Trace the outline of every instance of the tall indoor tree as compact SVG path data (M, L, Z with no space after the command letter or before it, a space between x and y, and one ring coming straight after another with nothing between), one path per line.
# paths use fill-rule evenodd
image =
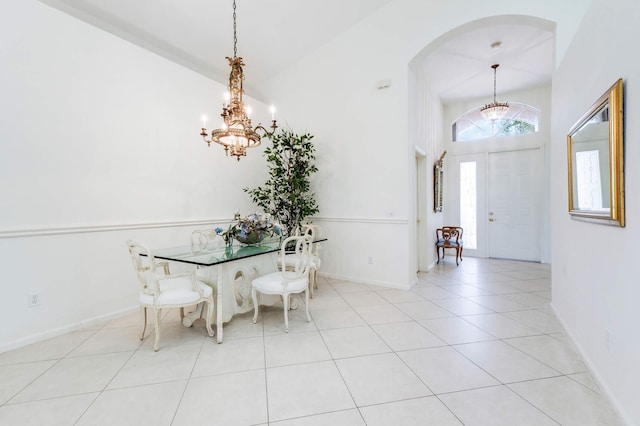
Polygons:
M264 154L267 158L269 178L263 185L253 189L244 188L254 202L283 226L285 235L294 235L305 218L319 212L319 208L315 199L315 193L311 192L311 176L318 171L314 163L315 157L315 148L312 142L313 135L307 133L300 135L294 133L290 130L282 130L271 137L271 146L265 149Z

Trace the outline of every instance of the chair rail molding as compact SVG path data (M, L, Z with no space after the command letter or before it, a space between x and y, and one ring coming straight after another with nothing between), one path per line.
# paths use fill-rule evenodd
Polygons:
M225 219L217 218L215 219L181 220L156 222L145 222L135 223L79 225L77 226L70 225L57 227L53 226L49 227L28 227L12 229L0 229L0 239L48 236L89 233L107 232L127 230L163 228L209 225L227 224L233 220L233 218Z
M360 223L383 224L408 224L408 219L404 218L375 217L327 217L316 216L307 218L309 221L345 223Z

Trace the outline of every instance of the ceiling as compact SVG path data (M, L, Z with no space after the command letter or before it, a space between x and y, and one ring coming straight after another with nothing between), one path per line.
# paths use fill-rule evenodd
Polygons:
M209 77L222 82L228 81L230 68L225 57L233 55L233 0L40 0L45 3ZM309 52L315 50L392 0L237 0L237 42L238 56L245 60L246 92L259 97L258 83L274 76L286 64L294 63Z
M225 57L233 55L233 9L231 0L40 0L43 2L202 74L221 82L228 81L229 67ZM436 45L424 59L423 66L430 85L438 92L444 102L452 102L460 99L493 96L493 72L490 64L499 63L497 88L499 101L500 93L540 85L550 81L553 65L554 36L552 30L524 23L502 23L457 32ZM237 0L238 56L244 57L246 78L245 89L251 95L261 100L260 83L274 76L286 64L294 63L392 1L383 0ZM501 49L493 49L489 46L496 41L502 41Z
M554 35L553 30L534 25L529 21L519 23L505 23L490 25L462 32L438 44L424 59L422 65L430 86L437 92L444 103L493 95L493 64L499 64L496 75L498 100L503 100L499 94L543 85L550 82L554 66ZM500 42L497 48L491 47L495 42Z

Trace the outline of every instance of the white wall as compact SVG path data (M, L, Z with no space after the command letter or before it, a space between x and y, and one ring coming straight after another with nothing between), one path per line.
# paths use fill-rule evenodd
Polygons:
M552 248L553 306L603 387L617 405L629 424L640 424L640 409L637 384L640 379L640 341L638 329L640 322L640 282L636 268L638 259L640 193L640 148L637 142L640 137L640 124L637 119L640 106L639 88L640 74L640 61L635 53L640 32L637 24L640 20L640 5L634 0L594 0L553 79L552 107L553 111L551 157L552 176L551 201ZM566 136L569 129L618 78L625 78L625 162L626 228L620 228L570 220L567 211L567 163ZM605 341L605 329L612 333L612 351L608 352Z
M0 352L78 325L82 321L108 316L136 306L137 284L125 245L127 238L138 239L154 247L188 243L191 230L205 223L228 220L237 209L248 214L253 208L242 187L258 185L266 176L261 146L239 162L225 156L219 145L208 148L199 135L202 113L214 118L219 112L224 86L38 2L13 0L0 15L0 178L0 259L2 275L0 282ZM28 293L40 293L42 306L27 308ZM253 101L254 110L268 116L268 107Z
M446 33L471 21L496 15L528 15L557 22L557 53L563 53L579 23L588 0L521 2L492 0L481 3L468 0L429 2L410 0L396 0L283 71L270 81L267 91L271 98L277 98L283 107L279 108L296 131L309 131L317 136L319 172L315 182L320 208L316 221L322 223L333 240L323 263L323 270L360 279L365 282L376 281L406 287L414 282L416 269L415 250L415 154L416 134L410 123L412 109L428 114L417 102L419 97L410 98L409 90L422 90L416 76L410 76L409 63L415 58L424 55L430 44ZM393 84L387 90L376 90L376 82L389 78ZM361 225L336 228L336 223L344 221ZM334 253L353 253L348 259L338 259ZM373 257L375 267L366 266L367 257ZM388 235L393 237L389 240L376 240ZM370 221L375 221L375 226L369 226Z
M284 106L279 109L296 132L311 131L316 137L318 173L314 181L314 188L317 192L320 211L315 221L323 225L325 233L330 238L330 247L323 254L323 272L361 281L407 288L413 278L407 272L408 253L407 212L409 201L407 187L408 169L406 98L406 61L403 67L394 51L396 35L382 34L376 20L364 23L283 72L271 83L269 93ZM376 82L383 79L392 79L391 88L377 90Z
M442 128L443 114L443 107L439 98L424 76L424 69L420 66L419 61L413 61L410 68L409 103L418 107L409 109L410 146L413 139L413 144L419 151L424 153L424 158L419 158L416 178L418 188L414 188L408 195L418 192L416 196L417 202L416 215L418 220L416 224L412 221L408 223L410 234L416 233L418 237L415 242L411 241L410 251L417 250L419 255L417 267L417 271L428 271L434 267L437 257L434 243L435 235L435 229L441 227L444 223L444 212L434 212L434 164L442 155L444 148Z

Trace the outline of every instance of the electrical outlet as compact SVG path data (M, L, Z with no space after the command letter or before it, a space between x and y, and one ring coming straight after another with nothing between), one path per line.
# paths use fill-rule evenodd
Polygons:
M40 293L33 293L28 295L28 307L35 307L41 305L41 298L39 294Z
M368 264L373 264L373 257L369 256L368 259Z

